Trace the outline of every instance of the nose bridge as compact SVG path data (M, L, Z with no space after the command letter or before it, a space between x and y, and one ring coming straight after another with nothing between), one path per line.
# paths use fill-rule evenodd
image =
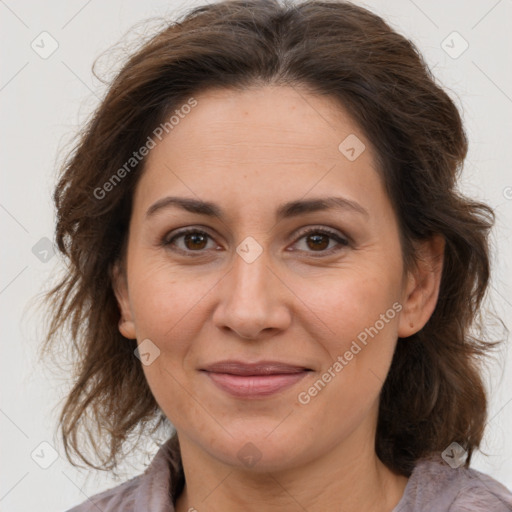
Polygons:
M254 238L250 236L245 238L236 248L232 270L230 273L230 284L232 288L232 292L231 296L238 301L244 301L253 302L257 308L263 305L259 302L262 298L261 294L264 294L269 291L269 271L267 267L270 255L269 250L265 248Z
M255 338L263 329L278 328L285 328L290 319L284 304L279 302L280 292L276 290L272 272L268 267L272 265L270 251L252 237L247 237L237 246L232 267L226 276L222 292L214 317L215 322L218 327L229 328L245 338Z

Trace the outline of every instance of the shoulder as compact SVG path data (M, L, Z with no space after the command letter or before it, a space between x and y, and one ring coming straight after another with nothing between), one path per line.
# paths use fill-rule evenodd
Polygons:
M392 512L419 512L435 510L439 512L502 512L512 512L512 493L503 485L489 476L474 469L462 467L453 469L440 459L423 459L418 461L406 487L403 497Z
M99 510L106 512L117 511L122 510L126 512L130 512L135 511L135 501L141 487L142 481L147 474L141 474L115 487L88 498L84 502L68 511L69 512L96 512Z
M181 460L175 436L162 445L144 473L140 474L117 486L90 497L79 505L66 512L110 512L160 512L164 510L168 512L174 512L174 507L172 497L178 492L183 478L181 468Z

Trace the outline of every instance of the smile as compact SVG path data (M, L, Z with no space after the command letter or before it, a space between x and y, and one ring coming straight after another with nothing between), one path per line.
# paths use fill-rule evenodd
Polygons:
M227 393L238 398L262 398L282 392L302 380L312 369L275 362L251 363L244 363L236 361L226 361L211 365L202 370L217 387Z

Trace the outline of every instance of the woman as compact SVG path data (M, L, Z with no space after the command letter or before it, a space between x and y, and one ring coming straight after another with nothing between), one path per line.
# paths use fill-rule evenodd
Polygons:
M296 511L511 511L512 495L502 484L468 466L484 432L487 402L478 362L492 345L468 333L488 285L489 274L488 235L493 219L491 208L458 195L455 183L468 147L459 112L444 91L437 86L414 46L376 15L346 2L307 2L298 4L237 0L199 7L143 45L121 70L69 158L55 193L58 246L70 262L69 274L49 296L55 307L48 343L69 324L77 360L77 379L60 417L67 457L76 454L93 468L115 469L125 441L172 425L175 429L144 474L87 500L72 511ZM83 432L100 464L92 462L84 447Z

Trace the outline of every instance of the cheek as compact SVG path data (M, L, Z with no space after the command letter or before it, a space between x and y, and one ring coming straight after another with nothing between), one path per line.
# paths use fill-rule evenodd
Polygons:
M190 275L182 271L177 271L164 263L152 263L147 257L145 263L138 265L134 260L132 279L130 283L130 291L138 339L147 338L154 339L156 344L162 344L167 339L181 339L185 325L189 330L194 324L195 308L202 300L210 287L208 279Z
M338 420L327 412L330 408L329 404L335 403L340 415L335 416L349 422L349 418L355 421L367 412L377 399L390 366L397 339L398 318L401 308L399 290L395 274L377 265L344 272L339 272L322 282L323 286L307 287L300 291L322 322L317 323L326 327L320 336L310 333L325 353L320 374L315 388L303 389L302 403L309 403L308 407L334 429L339 428Z
M319 320L318 324L324 326L325 337L333 346L342 345L346 342L348 337L356 337L358 333L373 325L379 320L381 315L386 313L400 297L400 288L393 277L387 274L385 270L371 271L367 269L345 271L339 270L319 280L314 281L308 280L300 287L294 287L298 295L305 298L305 304L315 313ZM386 325L395 323L396 311L392 310L386 319Z
M151 340L150 351L157 355L150 364L143 364L143 369L146 379L154 397L160 407L174 424L179 424L180 418L187 417L190 413L190 398L186 390L190 387L183 366L183 362L192 345L192 341L198 337L203 323L199 317L201 301L209 287L204 283L205 279L187 278L185 274L180 275L168 266L157 263L153 264L146 257L144 264L137 267L133 265L133 275L130 286L137 339L139 343Z
M390 366L397 338L398 315L401 308L397 287L382 274L371 279L367 273L365 278L362 274L344 279L339 279L324 287L322 293L310 289L307 303L314 305L314 310L328 328L326 336L316 336L315 341L323 348L325 355L317 380L300 389L301 395L297 397L300 404L299 410L310 418L315 417L318 424L322 424L325 432L348 432L362 421L375 405Z

